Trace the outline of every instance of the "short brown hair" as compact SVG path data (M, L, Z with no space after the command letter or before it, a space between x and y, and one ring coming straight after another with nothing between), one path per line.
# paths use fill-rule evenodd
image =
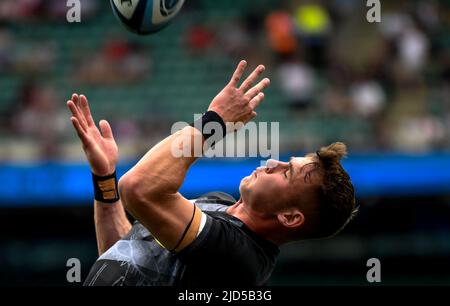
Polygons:
M310 238L325 238L333 236L339 233L357 213L358 209L356 204L354 188L349 175L344 169L340 163L341 159L347 155L347 148L345 144L341 142L336 142L328 146L324 147L314 153L309 154L306 156L313 158L317 165L314 171L319 171L320 175L320 185L318 189L318 204L313 215L313 220L307 228L307 236Z

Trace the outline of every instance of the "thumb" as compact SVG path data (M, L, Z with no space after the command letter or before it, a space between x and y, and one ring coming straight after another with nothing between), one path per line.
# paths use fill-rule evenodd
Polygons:
M101 120L99 123L100 129L102 134L104 138L112 140L114 139L113 136L112 130L110 124L105 120Z

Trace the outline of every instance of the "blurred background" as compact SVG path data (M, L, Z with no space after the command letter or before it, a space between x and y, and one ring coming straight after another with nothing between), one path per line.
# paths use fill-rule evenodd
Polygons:
M382 1L381 23L368 23L366 1L354 0L309 1L283 0L232 0L224 1L188 0L179 14L167 28L148 37L128 33L115 19L108 1L81 0L81 23L67 23L66 0L1 0L0 9L0 285L66 285L66 261L73 257L81 259L83 279L97 256L93 218L91 177L81 147L71 125L65 103L74 91L88 96L95 120L109 119L120 149L120 173L124 172L151 147L170 133L171 125L177 121L192 122L193 114L205 111L210 101L226 85L239 59L247 59L251 68L262 62L272 83L258 111L257 121L280 123L280 149L282 158L304 154L335 141L343 141L349 146L350 156L343 162L354 182L361 209L359 217L339 236L330 240L298 242L283 247L270 285L337 284L366 284L367 260L373 257L380 259L382 284L450 284L450 69L449 1ZM191 199L211 190L221 190L238 197L239 180L259 165L259 158L201 160L192 169L181 192ZM205 174L212 179L204 181Z

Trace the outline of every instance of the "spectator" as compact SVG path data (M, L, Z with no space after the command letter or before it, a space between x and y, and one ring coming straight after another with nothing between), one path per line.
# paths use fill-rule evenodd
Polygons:
M281 11L274 11L268 15L265 22L265 26L268 40L271 48L275 54L281 58L292 55L297 51L298 47L298 43L295 36L295 30L293 21L291 17L288 13Z
M213 47L215 38L213 33L210 29L205 26L200 24L196 24L188 29L186 36L186 40L188 51L193 55L201 55L207 52Z
M315 77L313 69L303 62L302 62L298 56L293 56L292 58L280 64L277 71L277 77L278 77L280 86L284 94L287 98L289 106L296 110L303 110L310 107L312 105L314 98L316 84L315 83Z
M228 55L232 57L239 56L253 52L252 47L252 37L246 27L238 19L234 22L228 22L221 26L217 37L219 48L225 52Z
M373 81L368 81L358 82L352 85L350 89L350 96L352 103L352 108L355 112L357 114L364 117L369 117L374 116L381 112L385 106L386 100L386 96L383 89L377 82L372 80Z
M405 28L400 37L398 42L398 46L400 58L402 63L406 69L416 71L423 69L423 67L427 59L428 46L428 42L426 36L420 31L415 27L411 25Z
M318 68L323 68L325 64L325 50L331 27L331 20L326 8L318 2L314 3L306 4L303 3L295 8L294 13L294 18L296 27L303 46L307 53L308 59L313 67Z

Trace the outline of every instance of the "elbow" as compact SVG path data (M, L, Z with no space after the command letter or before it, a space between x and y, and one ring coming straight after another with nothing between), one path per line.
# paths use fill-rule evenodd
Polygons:
M120 178L118 185L120 197L122 200L123 206L128 210L132 209L144 200L144 196L142 183L139 180L133 173L128 172Z
M157 184L149 184L147 179L132 171L130 171L123 175L120 179L118 184L119 192L121 198L124 206L128 210L132 211L138 206L145 204L151 204L155 202L157 197L159 193L159 189L157 188Z

